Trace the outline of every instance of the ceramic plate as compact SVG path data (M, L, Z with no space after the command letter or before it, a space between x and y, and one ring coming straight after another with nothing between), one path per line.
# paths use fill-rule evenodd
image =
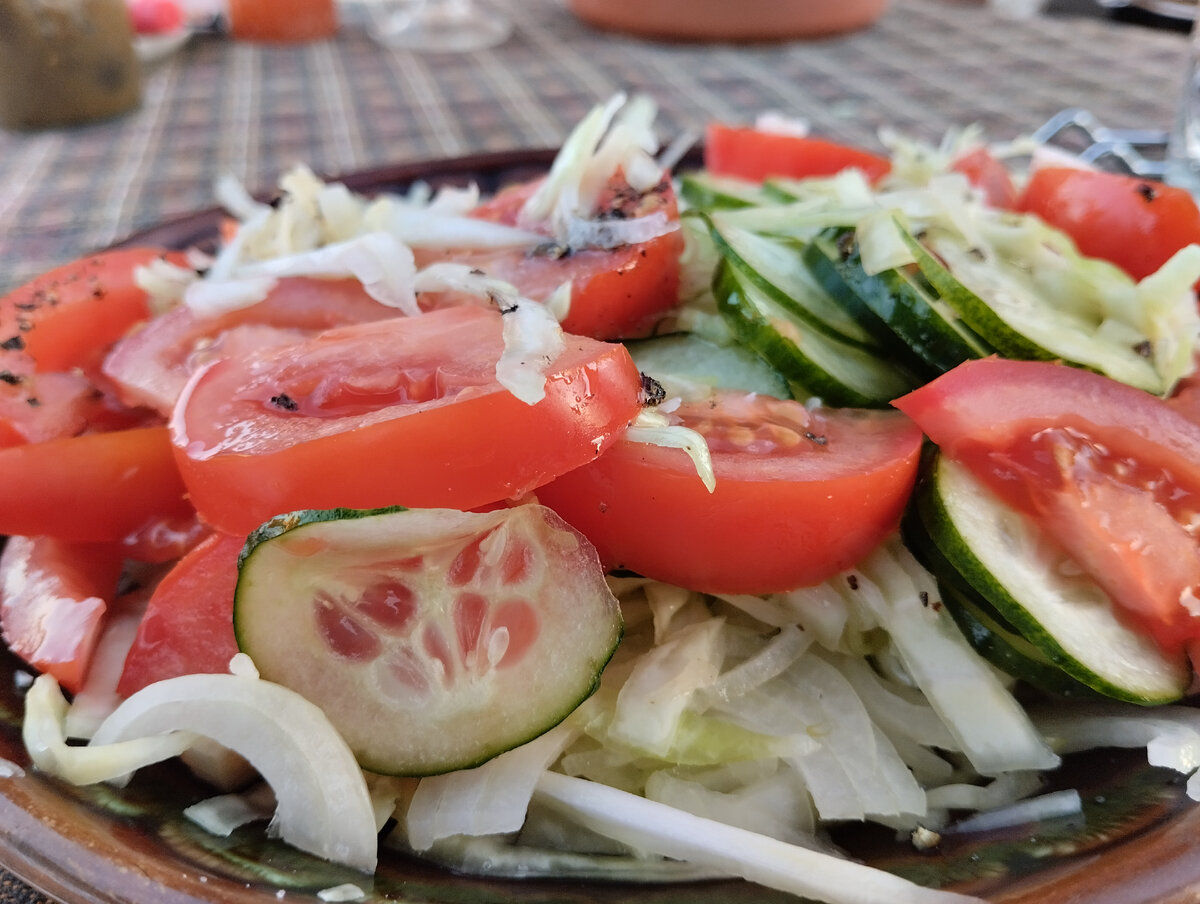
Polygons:
M579 879L506 881L457 876L384 847L379 871L373 879L307 856L265 837L262 825L245 826L226 839L209 835L181 817L182 808L214 793L172 763L141 771L127 788L71 787L30 770L20 737L22 690L30 677L10 654L0 652L0 757L24 768L25 775L0 779L0 864L42 891L69 904L159 904L319 902L318 892L349 882L362 888L367 902L417 904L795 904L792 897L737 881L665 884L599 883ZM852 855L919 882L981 895L998 904L1182 904L1200 899L1200 807L1187 800L1179 774L1146 766L1144 751L1100 751L1071 759L1054 777L1057 786L1079 788L1085 806L1081 815L987 834L948 836L936 850L922 853L895 841L890 833L847 829L835 837ZM550 151L499 154L385 168L344 177L349 188L366 192L401 189L419 178L437 184L477 181L486 192L545 170ZM214 208L156 227L127 240L178 247L212 244L221 213Z

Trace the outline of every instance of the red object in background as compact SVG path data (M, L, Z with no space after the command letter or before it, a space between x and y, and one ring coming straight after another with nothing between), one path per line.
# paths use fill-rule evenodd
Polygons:
M331 36L337 29L338 23L334 0L229 0L228 7L231 33L234 38L243 40L293 42L314 40Z
M140 35L164 34L178 30L186 23L181 5L175 0L128 0L134 31Z

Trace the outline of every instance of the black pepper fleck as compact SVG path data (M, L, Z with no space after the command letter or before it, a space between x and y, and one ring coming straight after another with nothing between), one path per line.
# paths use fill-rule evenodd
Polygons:
M662 384L653 378L644 373L641 373L641 400L643 405L647 407L653 407L663 402L666 396L666 391Z
M281 409L289 411L296 411L299 407L298 403L288 395L283 392L270 398L270 403Z

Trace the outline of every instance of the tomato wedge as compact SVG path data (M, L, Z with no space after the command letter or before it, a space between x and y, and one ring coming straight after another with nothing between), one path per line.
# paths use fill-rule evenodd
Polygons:
M1107 260L1119 266L1135 279L1141 279L1156 271L1177 251L1190 244L1200 242L1200 210L1189 192L1181 188L1122 174L1061 167L1044 167L1032 174L1017 202L1017 209L1034 214L1072 236L1082 254Z
M410 318L398 318L331 330L305 342L211 365L194 376L178 405L171 426L179 466L197 511L212 526L227 533L244 534L275 515L303 508L369 508L392 504L467 509L521 495L596 456L613 442L639 408L640 375L624 347L566 336L566 349L549 367L545 398L533 406L523 403L497 382L494 369L502 351L502 314L462 305Z
M148 295L135 284L135 269L167 254L162 248L135 247L100 252L55 269L14 290L0 300L0 343L6 349L27 351L40 371L65 371L78 366L93 364L100 353L137 323L149 317Z
M801 403L725 391L704 402L684 404L670 417L707 438L717 485L710 495L684 451L623 440L593 462L563 476L537 492L538 497L591 540L608 568L621 568L692 589L731 593L769 593L821 582L863 558L896 527L915 478L922 437L915 424L897 413L836 409L807 410Z
M1031 517L1110 596L1121 612L1171 652L1200 636L1200 518L1200 427L1158 398L1093 373L1051 363L987 359L969 362L895 402L952 458L964 464L1006 502Z
M683 249L683 236L678 230L647 240L610 249L562 249L548 239L545 248L491 251L451 252L440 257L476 267L517 287L526 297L544 302L564 283L571 282L570 308L561 325L567 332L602 340L645 337L678 301L679 259ZM644 195L632 192L621 178L610 184L600 201L598 218L625 219L664 210L672 220L678 217L676 200L669 180ZM475 210L473 216L510 225L515 224L521 207L540 184L540 180L509 187ZM422 263L440 256L422 255Z
M956 158L951 165L951 170L963 174L971 184L980 190L988 204L998 209L1013 209L1017 203L1018 193L1010 173L1003 163L998 159L985 147L980 146L970 150Z
M233 626L234 593L238 574L237 562L245 541L244 537L213 533L193 548L164 576L152 594L127 657L117 688L120 696L127 696L155 681L186 674L227 672L231 659L238 651Z
M166 427L151 427L104 433L97 433L0 449L0 534L41 535L82 542L120 541L160 518L187 515L192 511L174 461Z
M81 686L104 621L107 603L115 595L123 561L119 548L110 544L85 544L65 542L47 537L9 537L0 556L0 631L9 648L30 665L55 677L66 688L73 691Z
M118 341L104 361L103 372L116 383L126 404L148 406L165 415L169 415L190 374L204 364L222 356L246 354L250 350L272 344L290 344L309 334L336 326L394 317L398 313L369 297L359 280L337 279L282 278L263 302L215 317L199 317L186 307L177 308L152 320Z
M757 181L773 177L800 178L830 176L847 169L858 168L874 183L890 172L891 164L887 158L867 151L823 139L715 123L709 125L705 132L704 167L714 175L731 176Z

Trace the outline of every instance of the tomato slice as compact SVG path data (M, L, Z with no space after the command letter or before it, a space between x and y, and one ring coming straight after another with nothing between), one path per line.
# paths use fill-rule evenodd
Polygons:
M836 409L810 411L798 403L725 391L704 402L684 404L671 418L706 436L717 481L711 495L698 477L693 461L681 450L622 441L593 462L567 474L538 491L538 500L553 508L594 543L607 567L622 568L692 589L713 592L766 594L821 582L863 558L895 528L914 482L922 436L913 423L897 413Z
M568 336L565 350L549 367L545 398L533 406L520 401L497 382L494 370L502 349L502 314L463 305L412 318L398 318L332 330L297 345L267 350L245 358L221 360L195 375L181 399L171 424L178 462L191 498L203 519L220 531L244 534L276 514L307 508L369 508L392 504L467 509L524 494L607 449L639 409L640 375L624 347Z
M160 517L187 514L191 511L172 453L166 428L161 426L86 435L0 449L0 534L49 535L60 539L86 542L120 541Z
M304 336L340 325L371 321L398 315L396 310L380 304L366 294L359 280L290 278L280 280L265 300L253 306L214 317L198 317L188 308L178 308L150 321L117 342L103 364L103 372L117 384L122 400L131 405L145 405L169 416L189 376L200 367L222 356L243 355L261 346L291 344Z
M422 264L439 257L468 264L516 286L526 297L545 302L563 283L571 282L570 308L561 325L569 333L600 339L626 339L649 335L665 313L678 303L679 259L683 249L682 233L675 231L646 241L607 249L561 249L548 240L546 248L464 252L456 251L441 255L422 255ZM611 182L601 200L599 217L626 219L663 210L674 220L678 212L672 186L667 180L645 195L632 192L622 178ZM474 211L476 217L512 225L525 201L540 184L540 180L506 188ZM424 298L422 305L439 304L439 299Z
M232 658L238 651L233 628L234 593L238 576L237 562L245 541L244 537L212 533L192 549L164 576L152 594L127 657L116 689L121 696L127 696L155 681L187 674L211 674L226 673Z
M713 123L706 128L704 152L704 167L715 175L731 176L757 181L773 177L799 178L829 176L850 168L859 168L871 182L876 182L890 172L891 164L887 158L867 151L823 139Z
M1119 266L1137 280L1157 271L1176 251L1190 244L1200 242L1200 209L1188 191L1180 188L1121 174L1061 167L1044 167L1032 174L1017 202L1017 209L1035 214L1072 237L1083 254L1107 260Z
M1051 538L1112 597L1119 609L1166 650L1174 651L1200 636L1200 518L1200 426L1154 396L1089 372L1050 363L987 359L966 363L897 402L950 457L964 464L1005 501L1037 521Z
M149 315L147 294L134 282L135 269L167 254L162 248L135 247L101 252L55 269L14 290L0 300L0 343L6 349L27 351L40 371L62 371L91 364L108 346Z
M11 650L34 668L52 675L66 688L73 691L81 686L104 621L107 601L115 595L123 561L119 548L110 544L77 544L44 537L13 537L7 538L0 560L0 632Z
M958 157L951 165L951 170L963 174L973 186L981 190L988 204L993 207L1001 209L1012 209L1017 205L1018 193L1008 168L984 146L979 146Z

